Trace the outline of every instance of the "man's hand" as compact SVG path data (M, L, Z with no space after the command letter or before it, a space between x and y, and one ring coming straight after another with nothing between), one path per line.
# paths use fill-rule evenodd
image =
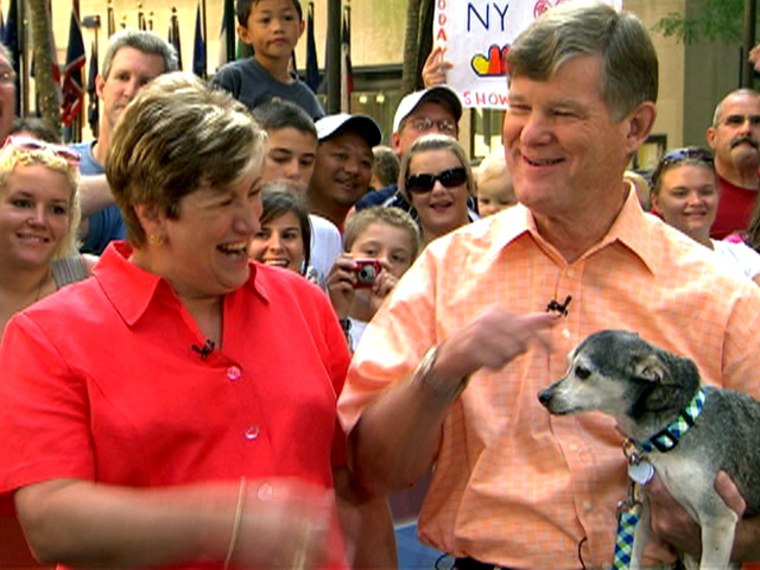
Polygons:
M549 341L545 332L559 321L555 314L543 313L517 315L495 305L486 309L466 327L449 338L441 347L435 369L440 377L461 379L482 368L497 370L501 369L511 360L527 351L531 343L535 342L549 349Z

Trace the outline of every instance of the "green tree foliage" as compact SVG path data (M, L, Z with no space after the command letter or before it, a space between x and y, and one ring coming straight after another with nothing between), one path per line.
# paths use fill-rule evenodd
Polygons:
M737 42L742 40L744 0L703 0L699 8L697 17L688 17L680 13L672 12L659 20L653 29L667 37L673 37L687 44L702 40L714 42Z

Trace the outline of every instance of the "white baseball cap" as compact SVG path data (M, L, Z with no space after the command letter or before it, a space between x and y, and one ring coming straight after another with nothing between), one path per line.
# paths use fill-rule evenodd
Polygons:
M462 104L457 94L451 88L441 85L409 93L400 102L394 115L393 128L394 133L398 131L404 119L413 112L421 103L429 101L443 104L450 108L457 122L459 121L462 115Z
M320 119L315 122L319 141L322 141L347 130L353 131L362 136L370 147L376 146L381 143L382 136L381 129L371 117L367 115L352 115L345 113L337 113L339 114L328 115Z

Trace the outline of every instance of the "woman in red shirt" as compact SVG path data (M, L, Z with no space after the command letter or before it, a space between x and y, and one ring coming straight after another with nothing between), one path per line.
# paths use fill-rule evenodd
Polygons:
M92 567L344 567L345 563L333 495L333 466L342 464L344 436L336 426L336 403L349 359L343 335L325 295L296 274L249 262L246 249L258 229L261 206L259 181L266 137L242 106L189 74L164 74L142 90L123 113L112 142L105 173L128 226L127 242L115 242L105 251L91 279L72 285L15 316L8 324L0 351L0 492L15 493L16 510L34 554L45 563Z

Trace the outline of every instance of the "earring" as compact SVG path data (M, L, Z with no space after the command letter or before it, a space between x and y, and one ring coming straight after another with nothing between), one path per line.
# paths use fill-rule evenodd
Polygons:
M165 235L161 232L150 234L149 239L149 244L156 246L162 246L165 240Z

